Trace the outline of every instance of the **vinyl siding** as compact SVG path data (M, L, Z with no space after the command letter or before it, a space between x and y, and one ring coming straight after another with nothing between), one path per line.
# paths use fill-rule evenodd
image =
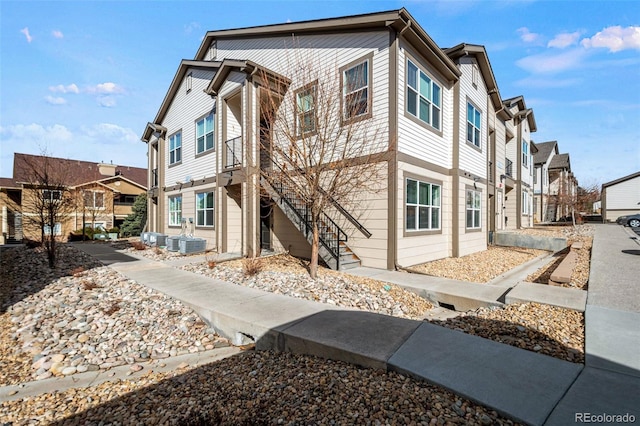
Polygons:
M399 169L397 185L398 201L397 219L398 245L398 264L405 267L452 256L452 250L451 242L452 222L451 177L413 165L402 162L398 164ZM405 172L416 176L420 176L427 181L433 180L442 181L441 200L441 233L430 235L413 235L409 232L405 234Z
M193 69L187 72L161 124L167 128L167 137L164 145L165 171L165 182L160 182L160 186L171 186L178 182L186 182L189 178L198 179L215 175L216 154L214 152L196 158L196 121L214 110L215 102L211 97L203 92L214 75L214 71ZM169 137L179 130L182 130L182 159L181 164L169 167ZM190 71L192 75L192 90L186 94L185 80Z
M398 150L412 156L446 168L452 168L453 91L451 87L442 76L429 66L428 62L417 54L404 40L400 45L398 71ZM441 87L442 96L441 123L441 135L416 122L407 116L406 107L406 93L407 89L406 68L408 59L410 59Z
M483 79L478 76L478 83L475 87L472 82L473 66L476 62L473 58L464 57L459 60L459 67L462 72L460 80L460 103L459 107L460 139L458 142L460 147L460 158L459 167L464 170L484 178L487 172L486 161L488 130L487 95L486 87ZM467 142L467 105L469 101L481 114L480 139L480 145L479 149Z
M637 204L640 202L640 176L620 183L609 186L605 188L606 204L606 210L620 209L624 209L636 212L640 212L640 205Z

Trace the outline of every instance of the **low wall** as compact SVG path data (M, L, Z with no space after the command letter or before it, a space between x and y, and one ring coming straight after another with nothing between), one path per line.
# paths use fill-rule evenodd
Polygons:
M518 247L537 249L545 250L555 252L565 249L567 246L567 238L535 236L514 232L500 231L494 235L494 244L499 246Z

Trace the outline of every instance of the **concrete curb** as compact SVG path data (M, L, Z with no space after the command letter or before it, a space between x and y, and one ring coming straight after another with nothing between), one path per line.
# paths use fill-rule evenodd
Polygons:
M180 365L184 363L194 367L218 361L242 353L241 349L234 347L224 347L192 354L188 354L140 363L135 363L143 367L139 372L132 372L131 365L124 365L105 370L80 373L64 377L54 377L47 379L0 387L0 402L11 401L47 393L60 392L73 388L88 388L108 381L127 380L135 379L152 372L156 373L176 370Z

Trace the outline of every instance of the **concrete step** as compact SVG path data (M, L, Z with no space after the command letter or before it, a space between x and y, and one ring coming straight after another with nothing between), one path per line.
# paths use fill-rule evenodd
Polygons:
M559 287L521 281L505 295L505 303L508 304L533 302L555 306L574 310L584 312L586 306L587 296L587 291L576 289Z

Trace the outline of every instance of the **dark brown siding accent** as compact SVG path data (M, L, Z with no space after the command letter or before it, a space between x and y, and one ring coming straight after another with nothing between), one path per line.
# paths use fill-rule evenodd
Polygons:
M389 126L389 145L388 149L391 156L388 161L387 168L388 180L387 239L387 269L391 270L395 270L397 255L397 183L398 153L397 151L398 137L398 56L399 42L397 32L390 28L389 35Z
M454 96L453 121L453 141L452 170L453 179L452 180L452 257L459 257L460 250L459 247L460 231L459 220L460 198L459 190L460 180L459 174L460 140L460 82L456 81L453 87Z

